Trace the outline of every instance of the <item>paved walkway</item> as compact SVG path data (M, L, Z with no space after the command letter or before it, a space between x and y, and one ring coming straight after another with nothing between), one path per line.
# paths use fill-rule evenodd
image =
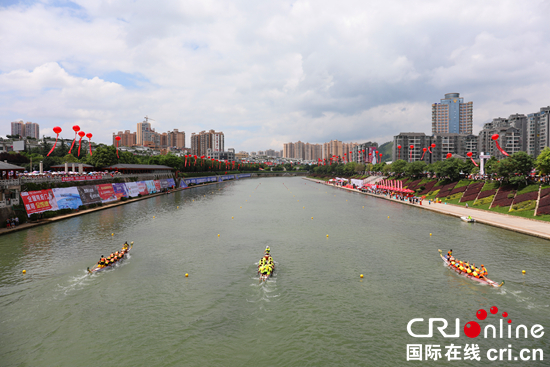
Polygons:
M443 214L459 217L471 215L477 222L517 232L550 240L550 222L543 221L504 214L492 212L480 209L472 208L467 208L463 206L448 204L437 204L433 203L430 205L425 201L422 205L409 203L405 201L391 199L383 195L379 195L368 193L364 193L358 190L324 184L324 182L308 178L305 179L322 184L329 187L351 191L400 203L406 205L414 206L422 209L429 210Z

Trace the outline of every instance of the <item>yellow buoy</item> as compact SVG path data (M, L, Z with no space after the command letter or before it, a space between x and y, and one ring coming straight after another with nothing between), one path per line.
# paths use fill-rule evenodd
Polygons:
M303 206L303 209L305 209L305 206Z
M328 238L329 236L327 233L326 237Z
M112 233L112 236L114 236L114 233Z
M234 219L233 215L232 218L233 219Z
M360 274L360 278L363 278L363 274Z
M364 208L364 207L365 206L361 207Z
M432 236L432 233L428 234L431 236Z
M26 272L26 270L22 270L22 273L25 274Z
M247 200L244 201L247 202Z
M389 219L390 217L391 216L386 217Z
M152 217L155 218L155 216Z
M185 277L188 277L188 273L187 274L186 272Z
M179 209L179 206L176 207Z
M220 237L220 234L218 234L218 237Z
M525 274L527 272L524 270L522 270L522 274Z
M313 217L310 218L313 220Z
M348 201L347 198L346 201Z
M299 202L299 198L297 201Z
M239 207L242 208L242 206Z

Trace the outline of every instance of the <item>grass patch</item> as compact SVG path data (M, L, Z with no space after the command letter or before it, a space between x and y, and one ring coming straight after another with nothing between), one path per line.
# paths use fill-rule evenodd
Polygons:
M481 192L489 190L494 190L498 189L499 185L499 183L497 182L491 182L489 183L485 183L485 184L481 190Z
M460 180L455 187L456 188L462 187L464 186L468 186L471 182L471 180Z
M506 214L509 214L509 206L498 206L490 209L490 211Z
M549 215L543 214L545 215L538 215L533 217L534 219L546 221L550 222L550 215ZM527 217L527 212L518 212L514 215L517 215Z
M538 191L539 189L539 185L537 184L533 184L535 185L529 185L525 187L518 191L517 190L517 195L519 195L531 192Z
M493 200L494 196L495 195L492 195L485 198L476 200L472 206L478 207L483 209L489 209L489 207Z
M519 211L534 210L536 206L536 200L529 200L525 201L512 205L510 212Z
M476 201L474 200L469 200L471 201L462 202L458 202L454 205L466 206L467 203L469 207L472 207L474 202Z
M440 189L437 189L437 190L430 192L426 195L427 200L428 199L431 199L436 198L440 191Z
M438 181L434 186L434 187L439 186L445 185L446 184L451 183L450 181L446 180L440 180L442 181Z
M462 191L461 193L457 193L446 198L445 201L449 203L450 204L458 204L463 195Z
M534 209L531 210L517 211L507 213L509 214L521 217L533 219L537 219L541 220L550 221L550 215L543 215L535 217L534 214ZM541 218L544 217L546 218Z

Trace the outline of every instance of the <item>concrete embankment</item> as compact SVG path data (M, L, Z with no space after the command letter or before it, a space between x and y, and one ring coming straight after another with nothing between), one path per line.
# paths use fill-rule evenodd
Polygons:
M7 229L6 227L0 228L0 235L2 235L43 225L77 216L86 214L101 210L104 210L138 201L143 200L162 195L166 195L168 193L164 192L162 193L157 193L130 199L123 201L118 201L111 203L103 204L102 206L90 209L80 210L70 214L62 215L33 222L29 222L21 224L11 229ZM172 189L168 194L179 191L189 189L196 187L201 187L218 183L219 182L211 182L185 188Z
M487 211L481 209L471 208L456 205L440 203L437 204L424 201L422 205L416 204L412 204L406 201L397 200L384 195L380 195L369 193L365 193L358 190L326 184L325 182L309 178L304 179L321 184L328 187L345 190L399 203L416 207L420 209L429 210L443 214L460 218L461 217L471 216L479 223L485 224L520 233L550 240L550 223L543 221Z

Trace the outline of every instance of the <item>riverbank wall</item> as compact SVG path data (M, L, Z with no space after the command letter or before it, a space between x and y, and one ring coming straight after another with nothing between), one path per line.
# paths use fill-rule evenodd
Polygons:
M457 205L440 203L422 204L415 204L395 199L388 196L363 192L359 190L342 187L328 184L323 181L307 178L303 179L331 188L344 190L398 203L405 205L413 206L420 209L429 210L442 214L452 216L457 218L471 216L479 223L488 225L528 235L550 240L550 223L529 218L513 216L501 213L490 212L480 209L470 207L468 208Z

